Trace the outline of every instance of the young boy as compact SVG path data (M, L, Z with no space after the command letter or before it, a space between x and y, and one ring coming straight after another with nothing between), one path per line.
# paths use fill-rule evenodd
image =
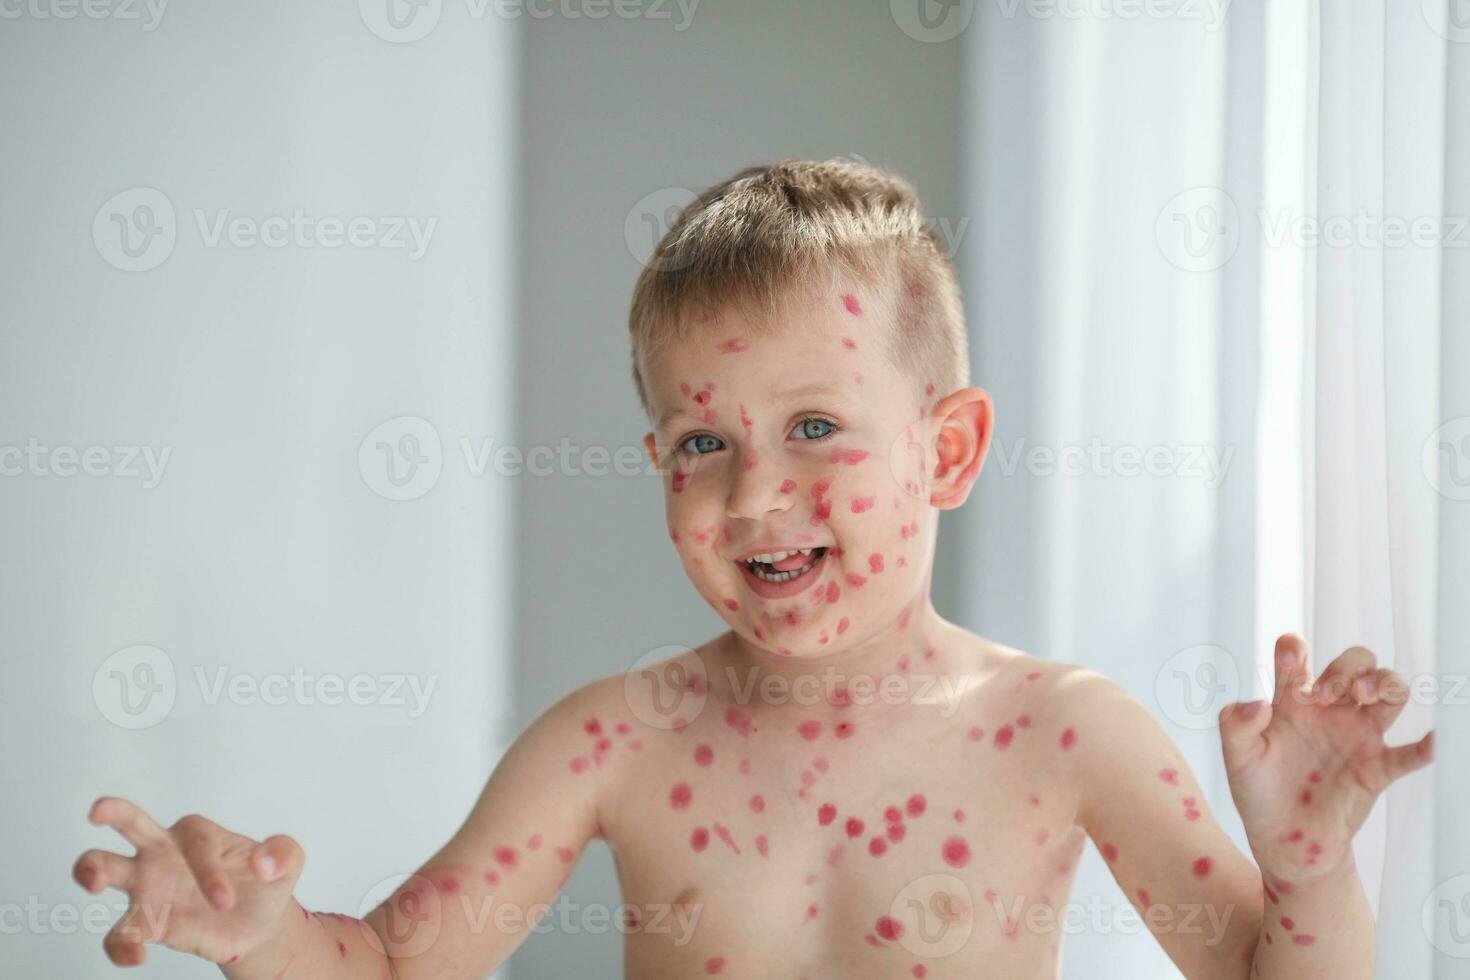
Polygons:
M967 384L967 344L955 271L906 182L863 165L790 161L746 170L695 200L665 237L636 286L631 317L635 383L655 428L644 441L664 472L668 534L693 585L730 629L692 652L576 690L537 719L502 760L461 830L366 921L305 911L292 897L304 853L284 835L256 843L193 815L164 830L130 801L104 796L90 813L136 845L136 857L88 850L74 876L90 892L119 887L133 904L104 943L113 963L136 966L152 941L214 960L230 979L396 977L402 980L483 977L509 957L594 837L611 847L622 887L626 974L633 977L862 978L1056 975L1067 893L1087 836L1169 955L1189 977L1370 977L1375 926L1352 860L1351 840L1386 785L1430 761L1430 739L1390 749L1381 736L1405 703L1404 684L1359 647L1334 659L1314 688L1306 644L1294 635L1277 641L1275 699L1227 706L1219 717L1225 762L1255 862L1219 828L1181 754L1146 710L1103 676L996 645L939 618L929 598L938 514L964 502L984 462L994 422L989 395Z

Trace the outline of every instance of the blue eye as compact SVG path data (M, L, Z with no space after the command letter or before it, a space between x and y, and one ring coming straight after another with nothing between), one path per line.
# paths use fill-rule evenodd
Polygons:
M819 440L825 438L837 430L835 425L823 419L815 417L809 417L801 421L793 430L792 434L795 438L807 440Z
M724 446L723 442L717 437L706 433L700 433L689 437L680 445L680 449L697 455L701 455L716 451Z

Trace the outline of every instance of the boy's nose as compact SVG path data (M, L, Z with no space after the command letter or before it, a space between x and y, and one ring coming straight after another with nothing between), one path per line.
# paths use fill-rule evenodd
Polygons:
M774 466L758 461L755 466L746 468L743 458L734 476L727 502L727 517L734 519L757 519L772 513L784 512L794 505L795 493L781 493L785 475L778 472Z

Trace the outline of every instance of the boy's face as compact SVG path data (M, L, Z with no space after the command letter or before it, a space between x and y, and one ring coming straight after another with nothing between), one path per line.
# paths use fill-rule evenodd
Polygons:
M934 532L933 471L909 445L933 436L935 422L925 418L936 397L931 386L900 371L887 354L889 324L868 291L842 289L820 300L794 302L779 333L756 335L734 309L723 310L645 363L644 377L656 428L646 439L665 471L666 513L671 539L695 588L745 640L786 656L815 657L856 646L907 627L910 613L927 599Z

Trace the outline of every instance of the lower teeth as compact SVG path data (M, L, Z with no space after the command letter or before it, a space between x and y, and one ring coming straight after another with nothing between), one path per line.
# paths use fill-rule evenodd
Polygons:
M819 559L813 558L800 568L795 570L779 572L775 571L767 572L763 569L752 566L748 566L754 575L764 581L775 583L779 583L791 580L807 572L816 564Z

